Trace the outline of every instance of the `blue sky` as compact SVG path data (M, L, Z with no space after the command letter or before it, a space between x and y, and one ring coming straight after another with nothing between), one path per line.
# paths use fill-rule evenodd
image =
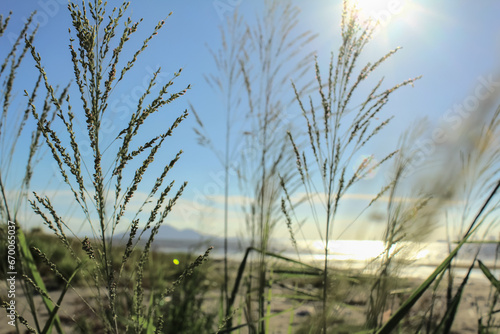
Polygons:
M379 157L395 146L399 135L423 117L427 117L432 127L448 122L456 105L466 103L468 97L477 90L486 91L500 81L498 62L500 54L500 1L428 1L396 0L396 10L391 10L391 1L379 1L378 6L366 8L365 14L381 20L379 31L366 50L360 62L372 61L398 46L403 48L376 72L374 78L384 76L388 83L394 84L412 77L423 76L413 87L404 88L393 96L385 111L396 116L395 120L363 154ZM218 49L221 42L219 28L236 9L251 22L256 14L263 12L264 0L208 0L174 1L146 0L132 2L129 12L134 21L144 17L137 36L144 37L158 22L172 12L164 28L143 55L129 78L111 99L114 107L124 113L129 112L128 97L141 92L143 84L157 67L162 66L163 74L158 78L166 82L178 68L184 68L181 77L176 80L176 91L191 83L192 89L182 98L168 107L167 117L147 126L152 133L162 123L166 125L190 103L194 105L216 142L222 145L221 131L224 118L220 97L206 82L203 76L217 71L207 46ZM189 184L175 213L167 223L179 228L192 228L214 234L222 233L221 197L223 193L222 168L210 151L198 145L192 128L196 124L192 116L178 129L169 145L170 155L165 155L165 160L180 149L185 152L172 175L179 181L188 180ZM31 11L37 10L36 20L40 26L35 42L51 82L63 85L72 79L72 69L67 50L68 40L69 15L64 0L17 1L3 0L0 4L0 13L13 12L9 32L18 32ZM301 8L297 30L309 30L320 35L307 47L315 51L322 66L327 65L331 51L336 51L339 45L340 1L317 0L308 2L295 0L291 2ZM339 218L339 227L347 224L355 217L348 212L359 211L367 196L373 195L384 181L384 172L380 171L374 179L361 181L347 200ZM54 178L46 178L53 172L49 159L42 161L39 171L45 177L35 177L33 186L37 189L47 188L47 179L52 180L48 186L64 203L63 189ZM380 238L380 226L371 224L365 217L343 237L350 238ZM244 234L242 218L238 211L239 195L236 179L232 178L231 235ZM23 102L22 90L31 87L35 73L29 58L18 74L17 86L19 93L15 100L20 106ZM0 41L0 54L3 55L10 45L8 32ZM285 235L286 228L277 230L278 235ZM141 38L131 41L139 45ZM111 118L110 129L115 125ZM315 77L312 67L310 77ZM315 237L313 232L306 237Z

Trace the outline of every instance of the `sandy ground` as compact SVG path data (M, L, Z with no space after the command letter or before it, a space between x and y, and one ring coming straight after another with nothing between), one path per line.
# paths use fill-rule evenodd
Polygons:
M288 333L289 324L292 323L292 332L314 316L320 308L319 302L305 302L282 297L291 292L280 287L273 287L272 291L273 295L271 309L270 333ZM477 319L488 312L488 299L490 292L489 283L483 279L472 279L467 285L459 308L459 312L452 329L452 333L477 333ZM92 290L88 288L80 288L68 291L64 299L63 304L59 313L66 333L74 333L73 327L77 318L85 306L81 299L89 300L92 295ZM368 297L366 292L349 293L349 298L345 301L345 305L335 310L336 314L344 319L345 323L362 323L365 317L365 305ZM21 287L18 285L16 299L18 312L26 317L29 323L34 323L23 297ZM412 309L412 316L417 316L429 310L431 295L426 293ZM8 319L4 311L2 312L0 328L0 334L16 333L14 329L7 324ZM40 296L35 296L34 300L40 312L42 324L47 315ZM440 297L436 304L436 312L443 312L445 306L444 291L439 292ZM209 304L216 305L219 299L218 291L212 291L206 296ZM397 305L393 305L393 308L385 311L384 318L388 319L392 311L397 309ZM1 281L0 290L0 295L5 296L6 283ZM318 293L312 286L306 286L302 288L311 293ZM242 316L244 320L243 312L236 312L234 323L238 323L238 318ZM416 287L422 280L411 279L410 284ZM54 291L50 294L55 300L59 297L59 291ZM248 333L247 329L242 329L240 333ZM293 313L293 321L290 320Z

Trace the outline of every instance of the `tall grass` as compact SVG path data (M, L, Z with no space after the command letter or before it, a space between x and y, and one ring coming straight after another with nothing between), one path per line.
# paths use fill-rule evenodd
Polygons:
M410 79L385 90L381 89L383 78L378 82L358 106L353 107L354 97L360 86L376 68L394 54L398 49L389 52L373 62L365 65L359 71L358 66L359 58L370 39L374 26L370 23L364 27L358 20L356 10L345 0L341 24L342 42L334 62L333 54L325 82L322 77L319 64L316 62L316 74L319 102L315 103L311 97L306 101L295 88L296 97L303 114L309 146L307 153L298 150L296 135L289 132L288 136L295 153L297 170L320 237L324 243L325 255L323 269L322 318L321 332L327 333L327 320L330 315L328 307L329 265L329 247L339 206L344 195L373 168L377 168L397 153L391 152L372 167L364 161L352 172L348 171L354 159L363 147L385 128L393 117L380 116L382 109L388 102L391 95L398 89L404 86L413 84L416 79ZM288 211L295 206L287 195L288 207L284 206L285 216L297 217ZM369 206L388 190L390 186L385 186L368 205ZM322 214L317 212L317 200L326 211ZM286 182L284 182L286 194L290 193L287 189ZM315 107L318 103L320 110ZM383 117L382 122L377 119Z
M155 236L188 183L183 183L174 191L174 181L165 183L169 172L180 158L182 151L177 152L171 160L163 163L161 175L151 184L145 200L140 202L138 211L128 210L155 158L177 127L188 115L187 110L176 116L170 126L145 142L138 142L137 138L146 122L166 106L186 93L188 87L169 93L181 70L177 71L169 82L155 90L156 78L161 69L155 72L146 90L136 102L136 109L113 139L102 133L102 121L110 111L109 100L116 88L128 75L145 49L165 24L164 20L157 23L140 47L130 52L128 42L141 23L125 17L130 3L126 2L110 11L107 4L97 1L69 2L68 8L72 23L69 53L72 63L77 99L72 98L64 92L62 96L56 96L56 89L52 86L40 55L36 51L32 36L28 38L20 60L28 50L31 54L41 77L32 93L24 92L29 100L25 118L32 115L36 121L36 139L43 138L75 203L81 210L92 233L90 238L79 239L71 229L69 218L59 215L50 198L34 193L30 204L45 224L60 240L74 260L74 268L70 277L60 276L67 283L57 301L46 296L50 315L46 325L35 323L37 332L50 332L65 293L71 286L71 280L79 270L84 269L86 277L93 279L97 305L86 304L107 332L119 333L124 332L161 331L164 315L154 311L158 302L173 293L178 285L207 259L210 249L193 262L171 285L160 291L152 291L149 305L144 306L145 291L143 285L144 271ZM128 239L121 258L118 262L112 255L114 247L114 233L124 224L128 225ZM142 234L148 229L152 230L143 246L132 277L124 276L124 267L139 244ZM25 278L35 290L46 293L45 284L34 268ZM86 125L84 135L90 144L91 157L84 154L76 121ZM48 91L47 103L40 108L34 100L39 83ZM71 234L79 240L87 258L83 258L74 250L69 238ZM38 253L55 273L59 273L57 266L42 250ZM124 298L129 295L127 287L133 281L133 299L128 308L123 307ZM15 48L4 64L13 63L11 77L19 63L14 56ZM109 157L111 148L116 150L111 164L107 166L104 154ZM140 213L150 201L155 204L148 213ZM51 106L55 111L55 119L47 117ZM7 111L9 94L5 94L4 115ZM31 308L32 315L37 319L37 309ZM23 247L22 236L18 233L19 243ZM62 125L63 131L55 130L58 125ZM129 56L123 60L125 49ZM138 168L132 163L140 160ZM21 33L17 45L25 33ZM31 169L25 173L31 177ZM57 325L58 333L63 330Z
M30 184L34 168L39 158L36 156L39 146L40 132L35 130L31 135L32 140L27 151L26 163L25 165L24 176L20 178L21 182L16 185L17 193L9 196L7 187L12 185L7 185L7 180L14 178L9 175L16 172L11 165L13 157L19 141L27 123L30 117L29 107L26 107L21 114L23 117L16 117L13 110L12 103L16 94L15 87L16 75L28 51L28 47L23 47L23 38L27 33L32 20L33 13L27 21L9 50L6 54L0 68L0 74L2 81L2 112L0 120L0 129L2 156L4 157L0 171L0 187L2 198L0 205L0 213L3 221L8 220L14 221L17 217L21 203L25 199L27 190ZM0 17L0 38L7 31L10 18L10 14L7 18ZM53 114L46 104L42 116L50 122L53 118ZM39 90L40 78L34 81L31 96L35 98ZM27 38L32 41L34 40L37 30L35 29Z
M285 136L286 131L291 129L290 114L291 101L286 101L286 92L281 88L292 79L300 82L307 70L312 54L302 55L296 52L306 46L315 37L309 32L300 32L296 30L298 9L278 1L266 1L266 11L263 17L258 19L257 24L248 28L250 35L248 57L240 60L242 72L244 76L249 111L245 113L248 126L245 142L251 153L241 157L241 167L239 171L241 189L246 196L245 213L248 230L252 238L252 246L256 246L260 251L257 263L257 283L256 292L258 320L266 317L266 296L268 263L266 253L269 249L273 231L281 219L280 212L280 200L282 193L279 176L291 182L293 167L293 152L286 147ZM258 333L265 333L267 324L263 321L258 321ZM255 322L249 309L250 323ZM309 88L307 82L300 90ZM250 284L248 290L252 289ZM246 304L251 307L251 303Z
M218 155L225 174L224 257L219 332L229 333L247 327L249 332L270 333L272 317L290 312L288 332L292 332L295 307L307 301L321 301L320 324L309 324L308 333L324 333L342 330L333 326L339 289L361 279L349 271L347 284L337 284L341 275L331 266L330 253L344 196L371 170L393 160L395 173L360 213L388 193L387 218L384 234L385 248L379 258L376 276L367 278L369 295L366 305L365 333L390 333L397 330L433 333L450 333L477 257L471 262L467 274L454 290L453 262L463 245L484 228L483 239L496 224L499 151L494 142L498 129L500 108L488 119L462 156L463 168L458 170L448 188L437 182L438 190L404 193L414 152L412 147L420 129L403 136L397 151L390 152L373 165L366 159L357 166L354 159L385 129L393 117L381 115L394 91L415 82L414 78L384 89L381 79L364 95L362 86L370 74L398 50L394 50L359 68L359 62L375 26L358 22L356 9L344 1L341 29L341 45L335 58L332 54L326 77L316 60L315 81L303 84L311 54L298 57L297 51L315 36L296 32L298 10L278 1L267 1L265 16L253 26L244 24L243 18L236 14L222 34L223 48L213 52L220 74L208 79L225 96L225 140L222 151L211 141L198 115L198 137ZM2 160L0 182L2 218L17 222L22 202L26 199L37 158L39 142L43 140L76 204L81 210L91 233L83 238L74 233L70 217L62 216L51 198L34 192L29 204L61 243L54 253L43 235L29 234L41 243L30 242L19 227L17 235L23 281L33 322L17 317L30 332L51 333L64 331L59 315L68 291L83 282L91 282L93 298L83 301L89 318L96 319L92 325L78 318L75 331L117 333L181 333L212 332L216 315L206 308L210 271L194 272L206 260L211 249L174 274L167 276L154 261L165 261L164 256L150 257L154 239L187 185L184 181L177 189L169 173L183 154L181 150L161 165L162 173L147 185L155 159L188 113L176 115L168 128L143 142L144 127L170 103L184 95L189 86L169 94L180 69L166 85L156 88L157 70L124 127L111 137L104 135L103 122L110 111L108 102L119 84L123 84L152 40L165 24L160 20L142 44L123 61L131 39L141 24L125 17L129 2L109 11L106 3L96 0L68 4L72 25L69 49L76 91L56 93L35 47L34 33L25 40L26 46L20 49L29 21L0 69L4 82L1 127L2 153L12 156L31 116L36 122L20 187L14 197L6 184L11 162ZM386 321L384 317L394 286L392 281L404 252L402 241L424 238L441 209L453 198L444 194L466 198L456 247L450 247L450 254ZM325 250L321 268L276 253L271 248L273 230L285 221L294 247L303 227L295 197L302 190ZM250 241L231 290L228 245L230 172L234 168L238 172ZM8 145L4 145L16 70L30 51L40 75L32 90L26 93L27 106ZM403 324L413 307L426 292L435 292L448 273L447 306L442 315L433 312L434 305L416 328ZM486 264L477 262L494 290L489 313L478 321L481 334L493 330L500 284ZM296 280L292 295L294 307L274 313L270 307L276 296L275 286L287 289L284 278ZM305 130L301 132L290 125L292 104L284 99L287 92L294 92L294 104L300 108ZM309 291L300 291L296 283L307 276L320 287L319 298ZM43 320L32 294L39 293L49 316ZM144 187L148 190L137 211L130 209ZM49 290L50 279L62 286L56 299ZM127 230L125 244L117 244L116 236L124 225ZM40 86L48 92L43 103L36 98ZM82 138L88 139L91 156L85 156ZM293 73L297 73L290 91L283 89ZM5 32L9 19L0 19L0 36ZM305 97L315 85L318 97ZM287 263L287 267L274 266L270 259ZM245 152L234 167L234 158L239 151ZM234 315L240 315L240 322L233 327ZM356 331L361 327L354 323L347 331ZM83 134L78 129L78 123L84 124ZM230 140L241 138L232 147ZM257 254L257 261L251 261L252 254Z
M376 333L378 334L391 333L407 314L411 308L430 287L435 280L449 269L451 263L461 248L469 239L481 226L483 214L500 187L500 182L498 182L485 201L477 213L473 221L469 225L468 232L462 238L458 244L447 257L433 272L412 294L401 306L387 322Z
M474 217L475 211L486 198L487 190L495 188L496 183L499 178L497 165L500 157L500 152L493 139L499 131L499 124L500 108L494 106L496 96L493 95L479 105L473 118L459 128L459 138L455 141L449 141L445 151L440 151L430 159L435 160L434 165L446 171L445 183L438 180L431 189L437 197L441 197L454 204L446 208L447 237L450 244L450 253L453 248L452 244L461 242L470 232L472 228L468 224ZM482 246L491 236L492 230L499 225L496 213L498 209L499 201L491 200L488 207L483 213L477 223L480 227L473 236L479 240L476 254L476 258ZM459 300L458 294L453 292L456 280L453 261L442 275L446 275L446 312L453 314L454 301ZM492 285L491 303L490 310L496 302L495 289ZM432 311L427 320L427 331L429 334L432 321ZM449 168L449 161L456 161L455 168ZM439 279L436 284L436 288L443 281ZM486 331L489 325L481 329ZM489 320L493 319L489 314ZM447 132L451 130L444 128ZM482 320L480 316L478 323ZM484 263L481 269L485 268Z
M254 294L252 278L247 280L247 321L250 331L265 332L266 323L262 319L266 316L267 255L273 230L280 218L279 214L281 191L279 173L288 180L290 175L293 156L291 151L286 149L285 134L291 123L290 102L286 100L287 90L282 89L292 77L296 80L301 80L305 73L312 54L302 55L296 51L306 46L315 36L308 32L300 33L296 27L299 13L297 8L279 1L265 1L265 12L262 18L257 18L257 24L245 23L237 13L228 21L226 30L222 30L222 46L220 50L212 52L219 73L209 76L209 82L223 94L226 118L225 152L214 150L224 168L225 174L225 216L224 220L225 240L227 240L227 226L229 171L231 167L236 171L245 202L242 206L244 213L250 244L246 254L255 249L259 257L257 267L257 290ZM201 143L213 149L216 147L210 139L201 119L198 119L198 134ZM230 297L225 286L226 317L230 317L235 296ZM247 108L241 106L242 95L246 94ZM248 268L251 276L255 265L250 261ZM257 302L256 318L253 310L254 298ZM311 82L300 89L304 90L310 88ZM227 263L225 269L225 281L227 282ZM234 285L239 288L239 280ZM229 319L228 326L232 323Z
M210 49L218 72L210 74L205 77L207 81L221 96L225 117L225 131L224 144L218 145L212 141L211 137L201 118L197 113L193 105L191 107L196 119L197 126L194 130L198 137L199 144L210 149L218 159L224 171L224 283L222 289L222 297L224 301L224 313L228 319L227 325L230 329L232 322L230 300L230 296L228 291L229 283L228 255L229 198L230 176L235 173L235 163L238 151L241 147L241 129L239 124L237 111L241 106L241 95L243 87L243 77L239 61L245 52L248 40L248 32L245 28L243 18L236 10L233 17L229 17L221 30L222 47L218 50ZM219 149L220 145L225 148L223 150ZM239 128L234 129L235 125Z
M0 171L0 191L1 195L0 208L0 215L3 221L17 221L19 213L26 202L26 197L29 190L35 168L41 159L40 142L42 134L39 129L30 129L31 116L30 107L40 93L41 76L31 82L32 87L29 100L23 101L27 106L19 108L11 103L21 103L17 97L19 88L16 82L18 72L25 59L29 49L24 43L24 38L31 42L35 39L37 29L27 35L34 13L32 13L13 42L10 49L5 50L5 57L0 66L0 78L2 82L2 113L0 119L0 139L2 159ZM40 116L48 125L53 122L55 114L46 94ZM8 26L11 16L4 19L0 15L0 38L8 30ZM19 142L25 136L31 138L27 150L19 150ZM24 160L22 170L13 164L13 158ZM61 104L67 93L67 87L57 97ZM19 151L23 152L24 156L20 156Z
M411 253L417 251L409 245L426 240L437 225L436 215L438 214L444 200L439 198L434 198L429 194L424 192L419 193L417 187L407 177L409 170L413 164L415 157L414 143L421 139L427 123L422 122L403 134L398 145L398 151L393 160L392 173L389 178L387 205L387 214L384 233L382 237L384 244L384 251L375 259L379 264L370 290L365 327L372 329L379 328L383 321L382 316L387 309L391 292L397 290L394 277L398 276L399 270L411 263Z
M2 114L0 118L0 153L3 157L0 168L0 215L2 219L2 225L9 221L14 222L16 226L17 242L17 257L16 268L19 274L25 277L31 276L31 280L38 283L39 288L46 292L45 287L28 246L22 227L27 217L19 215L26 209L28 193L35 170L44 153L40 148L42 133L40 129L30 127L32 120L30 105L36 101L40 101L39 94L45 94L41 108L40 119L50 125L55 119L55 111L50 102L50 96L41 89L42 75L34 76L38 79L31 81L30 96L25 102L27 106L18 108L12 103L21 103L16 97L18 93L17 76L19 70L29 52L29 48L23 41L33 42L38 29L28 33L34 13L32 13L11 45L10 49L5 50L5 57L0 68L0 78L2 82ZM21 280L21 287L27 297L28 306L32 313L35 313L36 307L33 300L34 289L29 281ZM0 16L0 37L9 31L8 26L11 16L4 19ZM54 309L49 300L44 295L43 299L47 312L52 313ZM32 138L28 143L28 149L20 149L20 142L23 137ZM67 87L57 94L57 100L62 103L67 94ZM61 333L61 324L58 317L54 316L53 321L57 330ZM7 237L2 239L2 249L1 254L5 255ZM23 169L13 164L20 159L24 159ZM33 328L20 318L22 322L30 332ZM40 331L37 317L35 315L36 328ZM5 263L2 263L2 273L6 273ZM20 330L16 321L16 331ZM2 233L7 230L2 228Z

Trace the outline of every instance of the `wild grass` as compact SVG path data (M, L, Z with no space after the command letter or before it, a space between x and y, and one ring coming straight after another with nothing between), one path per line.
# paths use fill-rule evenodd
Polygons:
M182 265L191 263L196 260L188 254L182 253L165 254L161 253L153 253L144 269L143 286L148 296L156 298L158 302L157 312L168 315L164 321L165 331L169 333L203 331L209 331L214 328L217 313L205 307L199 309L203 302L207 300L205 296L209 290L215 288L211 285L214 280L215 273L212 266L205 267L204 271L195 271L192 276L186 279L186 285L182 284L168 296L160 300L160 296L153 292L171 288L171 283L177 280L187 266L183 265L173 266L173 259L177 259ZM37 267L44 282L47 282L47 292L40 290L42 294L52 295L63 287L67 277L71 277L74 271L74 261L67 256L66 247L62 245L57 237L39 230L27 232L26 237ZM97 307L96 300L86 292L88 288L87 275L81 271L76 273L71 281L71 287L78 291L89 305L80 300L82 311L73 320L71 313L61 310L61 317L75 321L74 330L78 332L88 333L92 327L99 332L105 330L103 323L96 320L91 309ZM122 276L121 289L132 291L135 285L136 263L140 260L142 252L139 248L130 253L130 261L124 266ZM121 244L114 247L111 254L114 270L119 270L121 261L126 245ZM86 250L80 247L80 241L70 237L68 241L80 258L87 255ZM130 307L134 302L130 293L125 299L125 303L118 307ZM202 329L193 325L198 321ZM2 278L6 278L3 271ZM190 330L189 324L193 324ZM178 305L179 309L174 310ZM43 255L40 250L44 250ZM216 283L221 286L221 282Z
M305 46L315 37L309 32L300 33L296 30L298 9L290 5L277 1L265 1L266 12L265 17L257 19L257 24L253 26L243 22L237 11L232 19L228 19L227 28L221 30L222 46L220 50L212 52L218 73L208 76L209 83L222 93L225 107L226 132L224 153L217 150L199 117L197 131L200 143L211 148L219 159L224 168L225 178L225 199L224 220L225 240L227 240L228 210L227 204L230 167L238 176L239 185L247 201L241 206L244 211L248 234L250 240L245 259L251 250L257 250L258 264L257 292L253 294L252 279L247 280L247 298L257 299L257 319L253 313L253 301L248 300L246 314L249 326L258 323L258 329L253 327L252 331L265 332L266 322L257 320L265 317L266 311L267 262L266 257L273 230L279 219L281 188L277 177L279 172L288 180L293 156L284 143L284 136L291 123L288 109L291 105L284 100L286 93L282 88L290 79L293 73L300 73L294 77L299 81L305 73L311 54L301 55L295 51ZM230 317L234 300L225 287L226 317ZM248 107L241 107L242 97L246 92ZM249 263L249 276L254 271L253 264ZM227 264L227 242L225 242L225 263ZM306 85L301 89L306 90L310 85ZM225 277L227 282L227 265ZM229 319L228 326L233 322ZM234 286L239 286L239 280Z
M414 83L417 78L383 88L383 78L362 97L363 85L377 68L397 52L397 48L360 67L360 60L375 26L359 22L354 8L344 1L341 25L341 43L336 55L331 57L326 76L318 59L309 73L310 54L297 54L315 35L297 32L298 9L278 1L266 1L266 14L253 26L247 25L237 13L222 32L223 48L212 52L220 73L208 78L224 97L225 142L221 145L211 142L201 116L197 115L199 139L216 153L225 174L224 256L222 274L205 263L212 248L197 257L152 252L156 235L188 183L176 186L169 173L183 154L175 151L168 162L155 160L188 114L186 110L175 116L169 127L141 142L144 125L160 115L163 109L186 93L189 86L171 93L180 69L167 84L157 87L158 69L123 128L111 137L102 133L103 120L109 113L109 99L126 80L166 22L159 21L139 47L130 51L128 43L142 24L126 17L129 2L111 10L105 2L95 1L70 2L68 7L72 22L69 51L76 89L56 91L44 66L43 55L37 54L34 33L23 40L29 21L1 66L3 110L0 127L2 153L13 155L30 119L37 121L18 191L13 197L5 181L12 169L10 160L2 160L0 179L2 219L17 222L18 265L31 318L16 314L20 324L33 333L63 333L64 302L69 294L90 283L91 296L81 296L81 316L70 319L80 333L189 333L272 332L274 317L287 316L287 332L310 333L450 333L477 257L471 263L459 284L454 284L454 260L462 247L482 230L484 238L496 225L499 149L494 145L500 108L482 124L469 150L462 153L462 164L448 188L437 182L438 189L413 189L407 193L415 142L421 134L421 127L407 133L396 148L373 165L366 159L356 166L355 159L387 126L393 117L383 114L394 91ZM337 221L344 197L367 173L393 160L393 175L360 213L385 196L388 200L383 251L374 263L376 274L335 268L330 259L330 247L340 233ZM423 283L409 293L408 284L398 277L407 250L404 242L425 238L450 198L443 193L466 197L462 215L462 228L448 256ZM71 230L71 218L61 214L51 198L36 192L29 196L31 207L53 236L36 231L24 234L18 213L30 189L42 140L91 231L85 238ZM231 172L238 173L238 181L246 200L243 206L250 242L241 261L235 265L228 260L229 194ZM27 105L14 128L9 117L16 71L29 51L40 74L31 91L25 91ZM296 241L308 223L299 218L298 204L309 203L310 214L324 245L324 258L321 268L301 260ZM480 334L495 331L499 284L490 267L478 260L479 267L492 286L489 312L478 319ZM298 258L293 258L271 251L273 231L281 224L287 228ZM432 293L430 309L421 317L413 317L409 311L428 293ZM309 304L319 307L300 327L295 324L296 310ZM436 303L439 283L447 281L445 308L438 313ZM304 129L293 128L292 106L299 107ZM350 322L346 309L365 311L363 322ZM139 210L131 209L141 189L147 188L146 199L138 202ZM276 311L272 306L279 297L290 301L287 307ZM150 169L160 162L161 174L151 180ZM124 225L128 229L123 243L115 238ZM88 139L91 156L85 155L81 137ZM10 20L0 18L0 38ZM174 267L166 265L175 258L188 265ZM47 91L44 101L37 98L41 88ZM47 316L42 316L37 300L44 305ZM285 99L289 92L294 93L293 102ZM285 89L294 72L294 84ZM6 129L13 129L14 136L7 135ZM84 124L83 134L78 129L78 124ZM313 86L317 95L309 97Z
M218 72L204 77L214 90L221 94L225 116L225 139L223 145L218 145L212 141L208 130L192 105L191 109L196 119L197 126L194 130L198 138L199 144L210 149L218 159L224 171L224 283L222 289L222 298L224 302L224 313L227 320L227 327L231 327L232 319L231 315L232 311L230 297L228 290L229 286L228 256L229 196L230 177L234 170L238 151L241 147L240 129L235 130L234 126L238 126L236 112L241 105L241 95L243 87L243 77L239 61L247 46L248 31L243 28L243 19L236 10L232 18L228 18L226 24L220 31L223 43L220 50L209 49L215 61ZM224 146L224 151L218 148Z
M244 81L248 106L244 114L246 125L244 139L247 154L241 156L238 172L240 188L247 200L244 206L247 230L251 240L251 246L259 249L256 268L250 267L250 275L256 269L256 296L249 295L257 300L257 319L252 312L252 301L247 302L248 323L258 323L257 333L265 333L267 322L256 320L265 318L271 304L266 303L266 291L269 284L267 254L274 230L281 219L280 210L282 191L278 176L292 183L293 157L291 150L287 150L285 139L286 130L290 130L292 125L289 114L291 101L287 103L286 94L282 87L292 79L301 80L313 55L296 53L316 37L308 31L302 32L296 30L298 9L289 4L276 1L266 1L266 11L263 17L258 19L254 26L248 26L249 37L246 52L239 60ZM253 291L252 280L248 280L247 291ZM307 90L311 86L306 82L300 91Z
M75 204L80 207L93 236L79 240L78 248L83 248L85 254L77 253L68 235L78 238L71 229L67 217L61 216L48 197L34 193L30 204L45 224L60 240L74 262L69 275L64 275L57 262L36 247L36 253L57 277L65 282L65 286L57 301L47 296L47 289L19 228L18 239L26 274L24 280L33 286L27 291L42 291L50 316L46 324L38 322L37 309L32 306L31 311L36 323L32 326L37 332L50 333L54 323L58 332L62 331L57 315L66 292L72 285L71 281L81 269L86 271L85 280L92 279L99 304L89 309L102 325L105 332L119 333L124 331L141 332L145 327L149 333L160 328L165 319L159 311L156 303L172 294L178 285L207 259L210 249L186 268L172 284L154 292L148 305L144 307L144 272L150 256L150 249L159 228L170 212L186 186L186 181L174 190L174 180L164 185L168 173L180 158L182 151L176 153L171 160L163 164L163 171L151 186L150 191L139 212L129 212L128 208L154 159L164 143L187 116L187 111L182 112L163 132L141 143L135 139L152 114L158 114L163 107L185 94L189 86L176 92L169 92L181 71L176 72L170 81L158 89L154 87L159 70L154 73L147 89L136 103L136 109L122 129L111 140L102 135L101 126L104 115L109 113L108 100L118 84L126 77L150 42L166 22L159 21L141 46L133 52L131 58L124 61L121 56L140 24L124 16L129 6L127 2L110 11L102 1L69 2L68 8L72 23L69 53L72 61L77 100L72 99L65 91L58 97L43 64L43 59L36 51L32 36L25 39L26 45L19 60L30 51L40 76L33 93L25 92L28 102L25 118L32 115L37 124L35 140L43 139L73 197ZM127 278L123 277L124 267L138 247L142 234L148 229L152 230L140 252L140 256L133 264L133 292L128 308L123 308L122 302L129 297ZM114 234L118 226L128 224L129 235L120 260L113 258ZM90 143L91 157L84 155L75 126L76 120L86 125L85 135ZM47 102L40 108L35 101L37 85L43 85L47 91ZM109 147L116 148L115 157L111 165L105 165L104 152L109 156ZM4 64L12 63L11 78L19 62L14 55L15 49ZM156 203L149 214L141 215L141 210L150 200ZM4 97L4 115L8 111L10 84ZM129 170L130 162L141 159L139 169ZM32 164L28 162L27 176L31 176ZM62 126L63 131L57 131L53 121ZM55 117L48 117L50 108L55 110ZM9 220L14 219L5 205ZM15 47L22 42L22 31ZM27 177L22 190L29 186ZM120 32L118 28L122 22L125 26ZM108 203L113 203L110 211ZM112 183L115 189L110 192Z
M417 193L414 186L409 185L406 176L415 158L415 151L412 147L414 143L420 139L424 130L424 122L403 134L398 145L399 149L393 160L392 173L388 187L387 213L384 233L382 239L385 243L383 252L374 260L378 265L370 294L366 318L366 328L379 328L383 322L383 314L388 310L391 293L399 288L394 283L394 276L399 276L399 270L411 263L411 254L416 251L409 244L425 241L437 225L437 213L443 206L443 200L433 198L431 194L425 193Z
M32 82L30 98L25 102L26 106L20 109L21 113L16 115L12 103L20 102L14 97L17 95L16 76L19 69L29 51L29 47L22 41L33 42L37 33L37 29L28 34L28 30L33 18L34 13L32 13L7 52L0 68L0 77L2 81L2 114L0 120L0 140L2 160L0 171L0 189L1 195L0 212L2 223L13 222L16 227L18 254L20 262L17 267L18 272L25 277L31 277L29 281L21 280L21 286L28 299L28 304L32 313L35 309L32 297L33 288L30 282L35 282L39 288L46 292L45 286L35 265L33 257L30 252L20 222L19 214L27 204L27 195L37 165L40 161L42 156L40 145L42 138L42 131L35 127L30 134L31 110L30 105L36 101L38 102L41 88L42 75L38 75L36 80ZM50 102L50 96L46 92L39 118L49 125L54 121L55 111ZM9 15L5 20L0 16L0 38L9 30L8 26L11 16ZM25 136L31 137L27 150L20 150L25 154L21 157L19 151L19 142ZM52 91L55 99L62 103L67 94L67 87L55 97L57 90ZM18 173L20 169L13 164L19 159L25 159L24 168L20 177ZM48 298L44 297L43 301L49 313L53 313L54 307ZM21 315L19 321L30 331L34 330ZM59 331L61 327L59 319L56 315L52 320ZM6 273L5 263L2 263L2 270ZM20 330L16 322L16 330ZM2 246L7 246L3 242Z
M300 151L295 134L288 133L289 140L295 153L297 172L300 176L302 186L320 237L324 244L325 254L323 270L322 321L322 332L326 333L328 328L327 319L331 314L327 305L329 289L329 247L339 206L344 195L373 168L377 168L396 155L396 151L388 154L372 167L365 160L351 173L348 168L362 148L387 126L393 117L380 116L382 109L388 102L391 95L398 89L407 85L412 85L418 78L408 80L384 90L381 87L383 79L378 82L359 106L352 109L352 100L360 85L381 64L394 54L398 49L389 52L373 62L367 64L357 73L359 57L370 39L374 26L370 23L365 27L357 21L356 9L345 2L342 16L341 31L342 40L335 62L332 54L326 81L323 80L318 62L316 62L316 76L318 87L319 103L310 98L306 102L294 85L297 101L302 111L309 145L308 152ZM291 200L285 179L282 184L287 195L283 209L290 226L292 223L290 217L296 217L294 210L295 205ZM376 195L368 205L370 206L392 186L388 184ZM319 199L325 213L318 213L316 203ZM324 217L325 221L320 223L320 217ZM377 324L370 320L369 326ZM381 307L372 304L372 309ZM319 104L321 109L315 108ZM382 122L377 119L383 117Z
M495 213L498 209L498 201L486 196L491 189L495 189L499 178L497 165L499 156L498 147L493 144L492 136L499 131L498 126L499 108L494 106L496 96L492 96L478 106L476 116L457 130L461 134L469 133L469 136L460 136L457 141L449 141L443 150L438 150L435 155L428 158L437 170L436 175L444 175L433 182L428 183L427 190L434 198L430 206L432 210L439 209L438 213L445 217L447 239L449 243L449 253L467 237L472 229L469 221L476 220L478 228L475 233L474 238L479 240L474 260L470 265L474 265L483 244L491 237L491 231L499 224ZM445 286L446 295L445 314L440 323L437 319L433 302L423 321L426 325L421 329L426 333L433 333L440 326L446 327L445 332L449 331L456 313L456 308L461 299L461 292L470 275L468 274L458 282L454 268L456 264L454 259L433 286L433 295L441 285ZM489 205L478 219L476 215L483 202L489 200ZM495 290L492 288L489 301L491 311L496 303ZM483 317L487 317L492 320L491 314L485 315L478 309L478 321L481 322ZM451 129L445 127L444 130L449 137ZM422 177L418 174L412 176L418 180ZM467 240L469 245L474 241ZM485 326L482 331L487 331Z

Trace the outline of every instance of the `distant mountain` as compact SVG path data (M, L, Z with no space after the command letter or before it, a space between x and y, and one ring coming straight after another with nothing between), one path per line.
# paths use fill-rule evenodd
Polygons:
M223 237L200 233L192 229L186 229L180 230L174 227L167 225L162 225L159 229L152 247L157 250L160 250L164 252L175 252L179 251L184 252L193 252L201 254L210 246L214 247L211 255L219 254L223 254L224 245L224 241ZM228 247L233 253L236 251L240 251L246 247L246 243L242 246L239 238L231 237L228 240ZM129 232L122 234L115 234L114 238L119 242L123 243L127 241L129 236ZM142 236L139 244L143 245L148 239L151 234L151 229L147 229ZM135 238L140 234L142 230L138 230Z
M159 228L158 233L155 237L155 239L170 240L201 240L214 237L202 234L201 234L191 229L186 229L180 230L168 225L163 225ZM151 233L151 229L149 229L143 233L143 238L149 237ZM138 235L140 232L138 230Z

